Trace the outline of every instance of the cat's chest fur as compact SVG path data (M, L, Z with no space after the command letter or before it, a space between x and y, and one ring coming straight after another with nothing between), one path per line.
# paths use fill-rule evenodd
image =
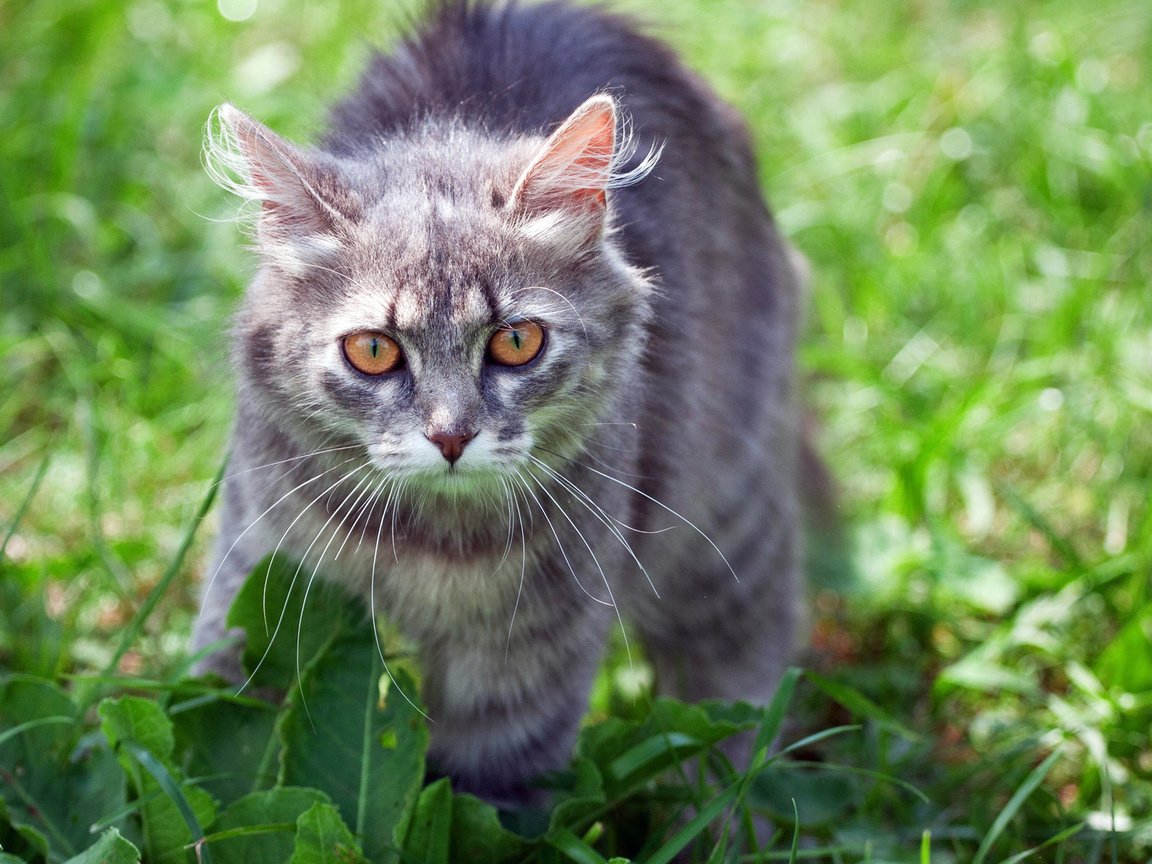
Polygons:
M400 512L395 500L387 510L378 501L375 509L367 507L367 497L346 492L344 497L359 501L359 507L317 507L304 496L290 496L281 502L273 488L253 504L251 522L262 509L275 505L279 513L265 517L260 530L251 539L252 546L276 551L299 564L299 579L309 582L317 580L340 587L415 636L430 638L442 631L458 632L486 627L493 620L508 622L512 616L522 576L533 565L540 539L515 536L509 529L495 527L464 536L450 524L451 514Z

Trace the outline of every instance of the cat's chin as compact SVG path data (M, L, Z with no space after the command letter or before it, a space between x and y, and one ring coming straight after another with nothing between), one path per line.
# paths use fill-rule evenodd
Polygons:
M501 501L506 499L510 483L515 484L517 480L494 467L454 465L441 468L405 472L403 482L408 491L415 496L433 496L440 499L490 502L495 498Z

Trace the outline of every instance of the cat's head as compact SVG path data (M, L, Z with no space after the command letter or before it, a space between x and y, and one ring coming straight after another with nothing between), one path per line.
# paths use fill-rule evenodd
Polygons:
M236 350L242 377L241 398L257 402L263 420L310 448L351 441L361 443L378 469L430 491L463 492L525 469L532 457L573 456L630 373L641 349L650 287L623 259L611 239L611 189L642 179L654 162L653 155L625 174L619 168L629 153L613 98L596 94L580 106L547 138L498 138L450 122L434 123L401 137L366 143L354 159L295 147L231 106L222 106L209 126L208 165L216 180L252 202L261 267L238 319Z

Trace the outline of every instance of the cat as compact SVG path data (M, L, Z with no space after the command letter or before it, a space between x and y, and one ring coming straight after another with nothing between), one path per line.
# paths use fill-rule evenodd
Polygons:
M508 807L537 800L533 779L568 760L610 627L640 636L659 692L692 701L712 697L767 702L796 643L800 585L802 443L792 368L802 278L760 192L749 134L742 119L662 44L620 15L562 0L533 4L440 0L415 35L372 60L355 91L334 106L328 131L317 148L298 148L229 104L209 124L208 163L217 180L252 204L260 269L248 288L233 330L238 405L217 543L192 646L201 651L226 640L226 608L250 569L275 549L307 564L303 572L339 585L387 616L418 647L431 732L429 764L461 789ZM235 645L202 664L237 676Z

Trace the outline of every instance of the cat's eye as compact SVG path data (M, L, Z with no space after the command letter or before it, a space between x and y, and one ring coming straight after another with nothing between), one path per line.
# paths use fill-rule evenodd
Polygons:
M344 337L342 341L343 353L348 363L359 372L369 375L379 375L396 370L402 365L403 357L400 347L395 341L383 333L375 331L360 331Z
M541 325L531 321L519 321L501 326L492 336L488 345L488 356L491 361L504 366L521 366L530 362L540 354L545 340L545 331Z

